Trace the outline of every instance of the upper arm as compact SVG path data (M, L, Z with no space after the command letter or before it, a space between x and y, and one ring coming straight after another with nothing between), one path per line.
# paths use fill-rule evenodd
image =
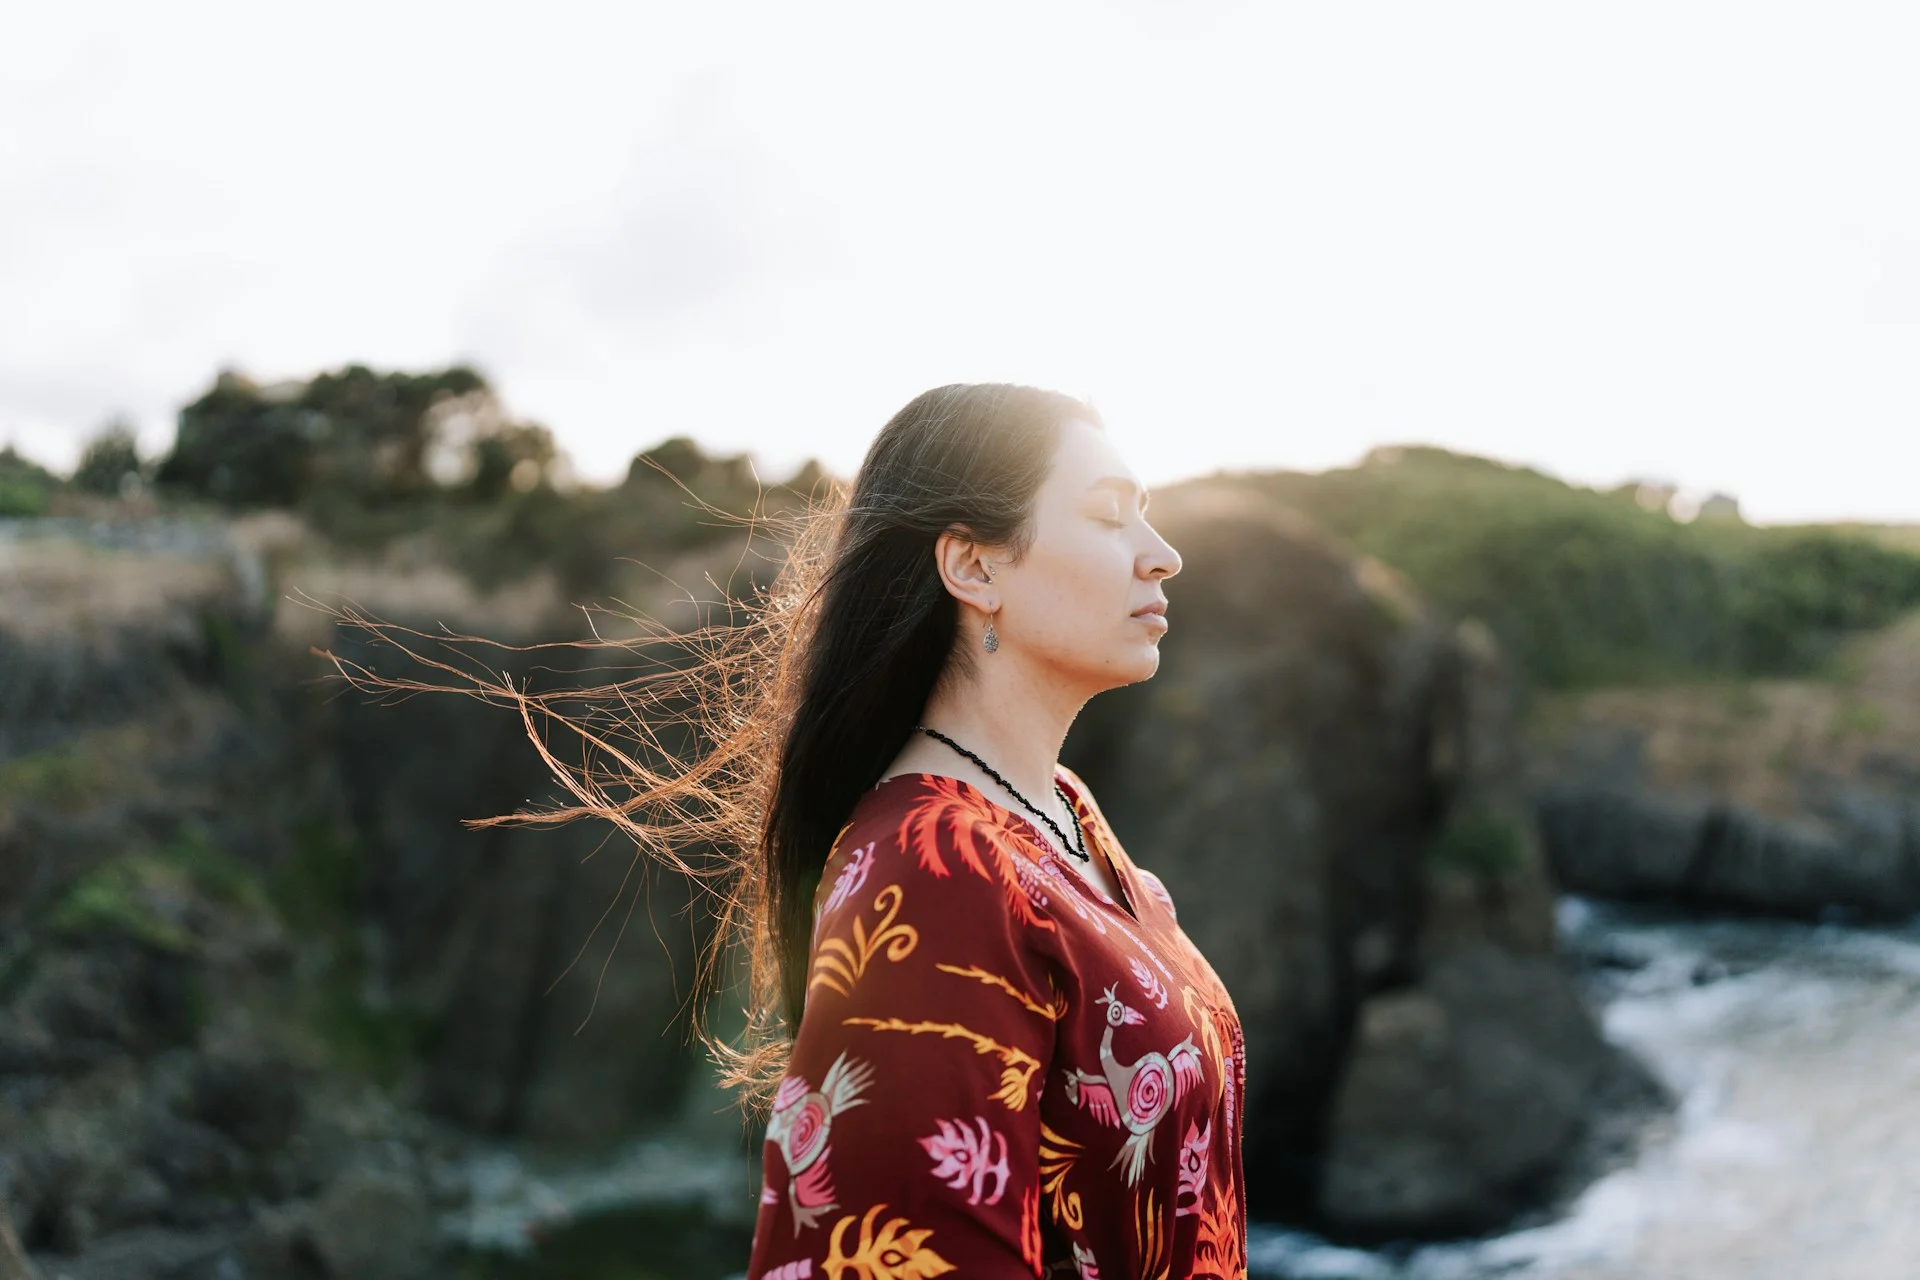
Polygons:
M914 852L890 836L852 844L824 884L810 955L806 1000L787 1072L769 1118L762 1201L750 1278L805 1260L817 1267L895 1251L898 1274L996 1277L1038 1274L1039 1097L1060 1011L1045 952L1033 942L1052 922L1010 908L1009 892L1021 892L1008 864L960 854L947 836Z

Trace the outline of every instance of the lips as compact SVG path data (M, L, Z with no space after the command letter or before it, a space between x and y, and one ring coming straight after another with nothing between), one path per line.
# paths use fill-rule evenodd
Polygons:
M1165 620L1166 606L1165 602L1155 602L1135 611L1131 616L1138 618L1152 616Z

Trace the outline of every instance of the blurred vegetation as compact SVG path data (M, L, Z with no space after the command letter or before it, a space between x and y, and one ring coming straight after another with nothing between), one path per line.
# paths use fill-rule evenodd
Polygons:
M1920 553L1920 524L1880 524L1860 522L1842 522L1826 527L1838 532L1858 536L1900 549Z
M1374 449L1358 466L1315 474L1288 472L1234 475L1232 481L1294 505L1362 550L1398 568L1443 609L1486 621L1530 678L1552 688L1732 675L1785 675L1824 671L1846 633L1883 624L1920 604L1920 549L1836 526L1754 527L1724 509L1686 522L1669 513L1669 493L1636 484L1605 492L1573 486L1534 470L1425 446Z
M19 454L12 445L0 449L0 517L41 515L47 512L52 495L65 486L59 476Z
M606 488L571 485L565 459L546 426L511 417L482 375L464 365L422 374L380 372L356 364L303 381L262 385L233 370L222 371L208 391L180 412L175 445L154 470L154 484L163 499L230 510L291 509L340 546L371 551L402 537L420 537L485 590L546 567L570 593L598 589L621 557L667 555L731 535L725 516L793 509L825 474L811 462L782 485L762 486L745 456L711 459L686 437L673 437L635 456L624 483Z
M1434 838L1427 851L1428 858L1436 867L1481 877L1496 878L1521 872L1527 866L1527 839L1523 823L1514 817L1483 807L1472 807L1452 815Z
M133 426L123 419L111 419L86 445L71 479L72 486L80 491L107 497L126 496L138 491L149 480L148 467L139 454Z
M104 933L136 939L163 950L186 952L195 949L198 942L184 920L195 897L259 912L270 908L252 870L245 863L213 847L203 830L184 826L157 848L128 850L114 854L79 878L56 903L50 921L55 935L77 936Z
M232 370L221 371L211 389L180 411L174 448L161 463L156 478L163 488L232 505L295 507L342 497L375 509L424 496L433 486L428 459L444 426L441 406L486 389L481 375L461 365L430 374L378 373L358 364L308 380L263 386Z
M69 745L14 756L0 766L0 816L5 816L22 804L44 804L58 812L73 813L82 811L94 799L99 772L81 750Z
M379 1084L394 1085L434 1047L439 1029L432 1017L396 1001L370 998L379 985L370 981L377 963L368 950L362 894L362 857L349 832L334 821L304 815L295 821L291 856L267 880L263 891L281 919L314 957L308 983L297 993L299 1020L316 1031L336 1066Z

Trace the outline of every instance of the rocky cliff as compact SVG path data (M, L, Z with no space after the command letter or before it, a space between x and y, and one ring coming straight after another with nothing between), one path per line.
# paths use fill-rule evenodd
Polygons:
M1817 679L1730 681L1707 686L1611 689L1548 699L1538 709L1530 729L1532 777L1554 873L1569 890L1601 896L1658 899L1710 907L1802 916L1837 912L1868 918L1902 918L1920 911L1920 615L1853 640L1829 674Z
M506 643L568 635L567 606L542 579L488 597L397 547L383 561L342 566L284 519L228 524L23 522L0 533L0 1196L23 1247L70 1277L420 1275L443 1246L434 1215L459 1207L471 1189L461 1170L475 1142L496 1135L592 1153L690 1109L719 1142L733 1131L699 1090L682 1010L697 940L683 884L652 884L621 946L614 939L629 860L581 823L548 835L520 827L471 832L459 823L546 798L552 784L513 717L469 699L439 698L386 706L330 681L308 645L323 641L372 666L393 666L395 655L298 602L302 592L404 622L469 629ZM508 651L495 665L522 677L531 659Z

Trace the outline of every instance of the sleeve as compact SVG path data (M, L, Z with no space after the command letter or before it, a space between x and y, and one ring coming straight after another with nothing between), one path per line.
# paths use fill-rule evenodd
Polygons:
M1054 928L1028 893L1023 855L998 840L972 841L962 823L909 819L837 850L824 875L810 952L807 996L788 1068L771 1107L763 1153L763 1186L747 1280L802 1280L843 1276L921 1278L947 1274L989 1280L1039 1276L1039 1104L1062 1008L1043 939Z

